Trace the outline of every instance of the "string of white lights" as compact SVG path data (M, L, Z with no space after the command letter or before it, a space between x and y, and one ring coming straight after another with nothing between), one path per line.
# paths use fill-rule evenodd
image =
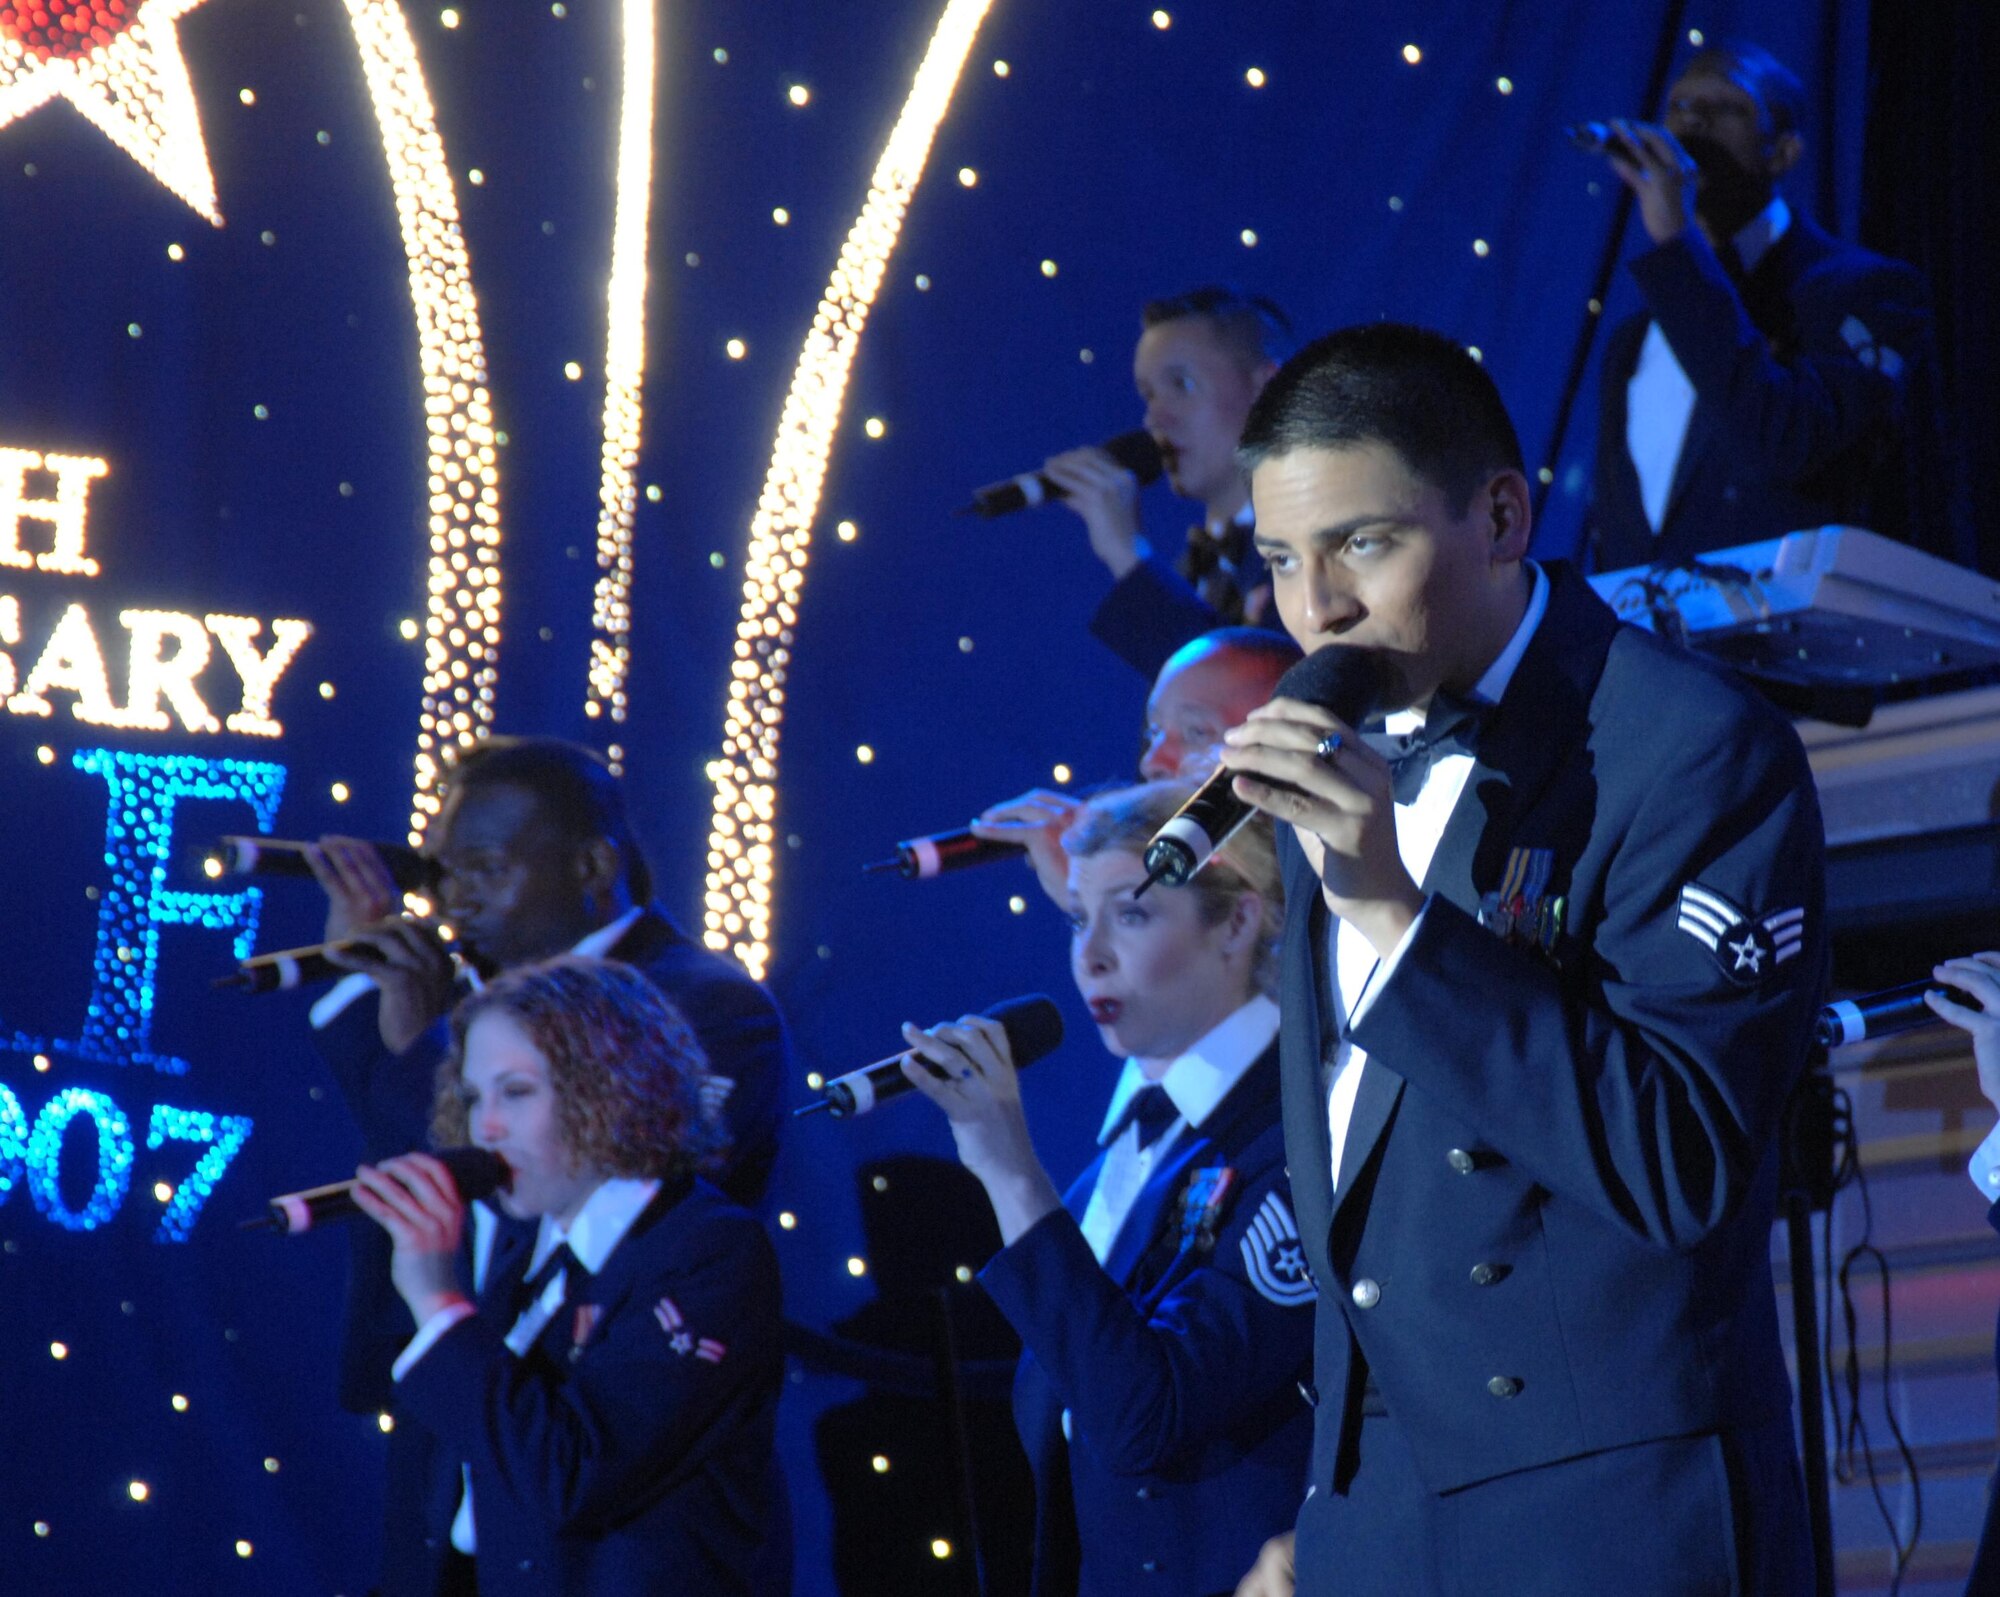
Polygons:
M498 465L486 367L467 253L451 178L422 67L405 15L395 0L345 0L383 141L409 270L426 412L430 542L423 696L415 758L410 840L415 845L440 805L438 789L445 749L470 744L491 725L497 680L501 589Z
M784 407L750 534L721 753L707 768L714 790L703 933L708 947L733 953L753 977L763 978L769 962L778 748L786 679L815 516L854 354L933 141L991 0L948 0L910 92L875 168L866 202L847 236L806 339Z
M597 546L598 577L594 592L585 715L621 724L626 720L631 621L630 602L634 564L633 535L637 496L635 475L641 430L655 70L654 0L623 0L623 74L616 198L608 292L607 343ZM623 747L614 741L607 750L614 771L622 767Z

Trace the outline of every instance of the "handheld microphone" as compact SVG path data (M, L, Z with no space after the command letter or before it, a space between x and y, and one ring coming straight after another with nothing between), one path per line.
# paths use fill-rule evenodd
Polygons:
M233 989L252 994L292 990L301 986L339 979L354 972L336 964L328 955L335 951L366 957L374 953L370 945L360 940L345 940L264 953L239 962L237 970L212 980L212 989ZM461 952L453 939L445 937L446 948L455 954Z
M1587 154L1602 154L1611 147L1616 136L1609 124L1599 121L1587 121L1566 126L1563 131L1564 136L1579 150Z
M825 1083L820 1098L794 1111L794 1118L825 1110L842 1119L865 1115L883 1102L914 1089L902 1072L901 1064L910 1054L908 1049ZM1064 1028L1059 1007L1044 995L1029 995L996 1004L982 1013L1002 1023L1016 1070L1023 1069L1055 1050L1063 1040Z
M1186 884L1257 811L1232 791L1233 772L1225 768L1216 770L1148 844L1143 857L1148 875L1133 895L1138 897L1158 881L1174 887ZM1325 647L1293 665L1277 683L1271 695L1316 704L1352 727L1372 717L1390 682L1386 662L1374 652L1351 647Z
M238 1230L273 1230L286 1235L298 1235L315 1227L365 1217L352 1195L357 1182L350 1179L272 1198L266 1214L239 1223ZM502 1158L489 1150L470 1146L440 1150L435 1155L449 1172L461 1199L468 1203L487 1196L508 1183L512 1175Z
M221 837L203 867L212 878L227 875L273 876L311 878L313 874L305 853L312 845L303 841L256 836L231 835ZM370 844L381 857L396 885L404 891L424 891L436 888L441 872L438 863L405 844L375 841Z
M865 864L862 871L869 874L896 872L906 879L929 879L944 874L1020 856L1025 851L1023 845L976 837L969 829L959 829L897 842L895 857Z
M1046 503L1050 499L1067 497L1064 490L1039 472L1031 472L973 490L972 501L953 513L960 516L975 515L987 520ZM1165 463L1152 434L1141 429L1118 435L1100 446L1123 468L1134 473L1142 487L1160 477Z
M1944 1024L1923 1000L1926 993L1941 991L1950 999L1976 1009L1980 1003L1951 985L1933 979L1909 983L1854 999L1832 1002L1822 1008L1815 1022L1815 1041L1819 1046L1831 1048L1890 1036L1931 1024Z

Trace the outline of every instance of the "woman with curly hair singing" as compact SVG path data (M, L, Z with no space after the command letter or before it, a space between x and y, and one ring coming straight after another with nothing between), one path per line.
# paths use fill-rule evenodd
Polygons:
M780 1291L775 1258L760 1224L700 1178L722 1151L721 1137L703 1104L704 1060L683 1018L639 973L612 962L568 957L512 971L461 1003L453 1018L453 1046L440 1071L433 1135L440 1146L470 1143L500 1155L511 1175L496 1204L466 1206L441 1162L418 1152L359 1169L357 1201L393 1238L393 1279L418 1328L394 1369L403 1404L435 1437L430 1501L405 1505L425 1519L426 1566L390 1570L390 1597L571 1593L766 1594L790 1589L789 1523L772 1435L780 1378Z

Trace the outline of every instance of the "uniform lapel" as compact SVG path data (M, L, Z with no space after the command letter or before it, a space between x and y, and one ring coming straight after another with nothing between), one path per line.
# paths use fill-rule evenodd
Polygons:
M1106 1273L1122 1285L1128 1284L1139 1261L1149 1249L1170 1196L1176 1193L1189 1166L1210 1148L1210 1139L1190 1127L1184 1127L1181 1136L1175 1140L1165 1161L1149 1177L1121 1226L1104 1266Z
M1292 1196L1302 1235L1315 1253L1323 1248L1331 1218L1331 1152L1323 1068L1326 1039L1325 1017L1332 1012L1324 983L1321 953L1329 919L1317 880L1287 824L1278 827L1287 894L1287 924L1283 948L1283 990L1288 999L1281 1007L1284 1069L1282 1085L1285 1140Z

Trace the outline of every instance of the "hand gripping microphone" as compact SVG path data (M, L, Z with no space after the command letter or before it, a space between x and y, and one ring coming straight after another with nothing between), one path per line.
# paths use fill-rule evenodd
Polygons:
M940 875L1009 858L1019 858L1025 845L982 838L965 828L897 842L895 857L863 865L864 874L896 872L906 879L929 879Z
M259 836L231 835L220 837L204 868L211 877L230 875L313 877L305 852L312 846L307 842ZM398 887L405 891L434 890L441 874L438 863L405 844L377 841L372 844Z
M1143 857L1148 874L1133 896L1141 894L1156 882L1178 887L1190 880L1257 810L1233 793L1234 771L1216 770L1149 843ZM1275 685L1272 698L1287 698L1318 705L1352 728L1373 716L1390 681L1387 665L1379 654L1352 647L1328 646L1293 665Z
M820 1098L794 1111L796 1117L825 1110L842 1119L866 1114L883 1102L914 1089L900 1068L910 1054L908 1049L825 1083ZM1064 1028L1060 1010L1052 1000L1043 995L1029 995L996 1004L982 1013L1002 1024L1016 1070L1023 1069L1055 1050L1063 1040Z
M1039 472L1031 472L974 490L971 502L953 513L960 516L972 515L991 519L1043 504L1050 499L1067 497L1064 490ZM1134 473L1142 487L1158 479L1164 467L1163 457L1152 435L1142 429L1118 435L1100 446L1120 466Z
M321 1225L366 1217L352 1196L357 1182L351 1179L276 1197L269 1201L267 1214L240 1223L239 1230L273 1230L294 1236ZM508 1183L511 1173L501 1157L489 1150L470 1146L439 1150L435 1155L449 1172L461 1199L467 1203L487 1196Z
M1815 1041L1819 1046L1829 1048L1886 1037L1927 1025L1943 1023L1924 1001L1924 993L1941 991L1948 999L1978 1010L1980 1002L1948 984L1934 979L1906 984L1850 1000L1837 1001L1824 1006L1815 1020Z

